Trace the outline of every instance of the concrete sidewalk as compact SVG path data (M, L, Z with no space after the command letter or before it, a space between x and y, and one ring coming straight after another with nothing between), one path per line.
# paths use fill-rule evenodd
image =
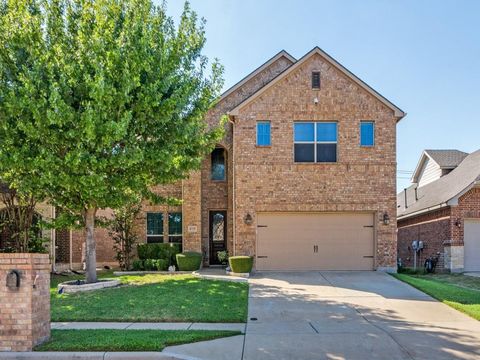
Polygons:
M158 352L14 352L6 353L0 352L0 359L31 360L136 360L140 359L145 360L199 360L191 357L183 357L175 356Z
M221 330L240 331L244 333L246 329L246 323L195 323L191 322L177 323L173 322L169 323L154 323L132 322L55 322L51 324L51 329L59 329L63 330L72 329L108 329L131 330Z

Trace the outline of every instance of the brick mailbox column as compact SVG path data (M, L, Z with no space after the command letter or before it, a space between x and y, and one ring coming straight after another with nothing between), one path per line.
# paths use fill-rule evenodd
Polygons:
M33 347L47 340L50 335L50 263L48 254L0 253L0 351L31 351Z

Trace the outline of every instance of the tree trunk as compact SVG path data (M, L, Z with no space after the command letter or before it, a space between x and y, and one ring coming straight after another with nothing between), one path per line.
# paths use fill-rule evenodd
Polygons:
M94 236L94 226L95 220L96 208L90 208L85 211L84 219L85 217L86 243L86 254L85 258L86 260L86 283L92 283L97 282L96 267L96 244Z

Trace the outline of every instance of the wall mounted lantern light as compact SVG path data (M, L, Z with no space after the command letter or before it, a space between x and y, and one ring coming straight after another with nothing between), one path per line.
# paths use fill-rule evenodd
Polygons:
M389 225L390 221L390 220L389 216L387 212L385 212L383 216L383 221L384 225Z
M253 223L253 219L251 215L248 212L244 219L244 223L247 225L251 225Z

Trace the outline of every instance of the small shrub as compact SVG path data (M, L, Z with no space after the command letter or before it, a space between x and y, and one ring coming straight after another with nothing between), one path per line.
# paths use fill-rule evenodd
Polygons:
M199 270L202 262L202 255L201 253L193 252L183 252L185 253L176 254L176 260L180 271L192 271Z
M168 266L176 264L176 260L175 255L181 252L181 244L177 243L156 243L152 244L139 244L137 248L138 255L139 259L143 260L150 259L164 259L168 261Z
M148 259L144 260L144 267L146 271L153 271L157 270L156 265L156 259Z
M161 271L167 271L169 266L169 264L168 260L164 259L159 259L155 260L155 266L156 270Z
M217 257L220 262L222 265L226 265L228 261L228 255L229 257L228 251L224 250L225 251L218 251L217 253Z
M138 259L134 259L132 263L132 269L135 271L140 271L144 270L144 268L143 261Z
M253 265L253 257L247 256L232 256L234 257L229 257L229 264L232 271L232 272L237 273L249 273L252 271Z

